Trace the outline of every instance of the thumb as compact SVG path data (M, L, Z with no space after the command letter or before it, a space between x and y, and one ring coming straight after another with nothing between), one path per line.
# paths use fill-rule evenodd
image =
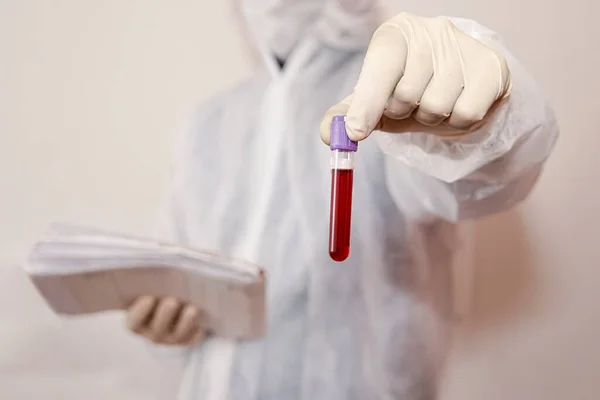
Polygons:
M320 125L320 133L321 139L326 145L330 145L331 126L332 120L334 116L342 115L346 115L351 101L352 96L348 96L348 97L332 107L326 112Z

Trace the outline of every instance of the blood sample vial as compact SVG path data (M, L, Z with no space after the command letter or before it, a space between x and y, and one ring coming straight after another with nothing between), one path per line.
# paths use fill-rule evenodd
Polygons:
M332 121L330 147L332 152L330 161L331 171L330 227L329 232L329 255L335 261L340 262L346 260L350 252L350 241L352 206L353 176L353 157L358 147L357 143L348 138L345 126L345 116L335 116Z

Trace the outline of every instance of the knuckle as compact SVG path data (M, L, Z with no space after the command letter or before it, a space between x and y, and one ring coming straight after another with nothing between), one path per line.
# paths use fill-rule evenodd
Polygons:
M372 47L382 36L386 36L386 34L389 30L393 28L393 27L392 23L388 22L386 22L381 25L373 32L370 46Z
M458 119L466 123L476 123L482 120L485 116L485 112L478 108L473 106L467 105L458 104L453 111L453 115Z
M433 75L434 70L433 67L433 49L430 43L425 43L427 44L411 47L410 52L408 55L407 65L412 65L413 70L418 70L422 72L427 71L429 75ZM414 73L416 72L412 71Z
M422 100L419 106L420 110L425 113L436 116L447 116L451 111L447 101L441 97L433 96L429 96L423 99Z
M435 87L438 92L443 96L443 93L450 92L454 92L458 91L462 88L465 81L465 75L463 68L459 59L449 59L445 64L443 69L435 72L429 85Z
M399 102L413 104L417 104L420 100L422 93L422 89L406 80L400 80L397 86L393 96L394 100Z
M133 315L132 316L131 312L127 312L125 319L125 325L128 329L133 330L133 328L137 325Z
M446 119L442 116L423 113L418 113L415 117L416 120L422 124L426 126L434 126L438 125Z
M136 331L140 329L140 325L131 315L127 315L127 317L125 321L125 326L130 330L137 333Z
M383 114L385 115L392 118L399 119L406 116L409 112L409 107L404 107L401 105L394 105L387 107Z
M148 303L154 301L155 298L153 296L149 295L142 295L136 298L136 302Z
M149 307L155 302L155 298L151 296L147 295L143 295L136 298L134 302L132 307L136 307L143 308Z
M196 318L200 315L200 311L197 307L188 304L188 305L185 306L185 310L184 311L185 315L189 317L190 318Z
M203 343L206 339L206 332L202 330L195 332L194 333L185 343L192 345L195 345Z
M141 326L129 325L128 323L128 329L135 334L140 335L142 335L143 334L143 330Z
M397 44L398 40L397 39L404 36L402 27L405 22L404 18L395 17L383 23L377 27L372 35L371 41L371 45L378 43L384 43Z
M399 27L390 23L385 23L378 27L373 34L369 46L369 50L373 51L374 49L387 48L394 48L398 46L398 42L395 37L398 30L399 32Z
M179 343L180 342L180 338L175 335L170 335L163 338L162 339L162 344L171 345L175 345Z
M163 344L165 343L163 335L155 333L150 333L152 334L147 335L148 340L155 344Z
M170 311L176 309L178 306L179 308L180 303L178 300L172 297L166 297L162 302L162 306L166 309Z
M128 317L139 312L139 310L142 310L148 307L151 300L151 299L146 296L140 296L136 298L127 306Z
M385 115L395 119L399 119L404 118L411 114L417 107L417 103L404 102L394 99L386 106Z

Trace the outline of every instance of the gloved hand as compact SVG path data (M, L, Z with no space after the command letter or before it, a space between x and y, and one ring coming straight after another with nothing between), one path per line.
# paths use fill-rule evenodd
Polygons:
M428 126L427 132L439 135L461 135L476 127L484 118L493 105L510 93L511 85L510 72L506 61L502 55L461 31L447 19L442 17L430 18L419 17L408 13L401 13L380 26L373 35L354 93L328 111L321 125L321 139L329 145L331 119L335 115L347 115L346 124L349 137L354 140L364 140L375 129L396 133L423 131L423 125Z
M201 312L196 307L185 304L173 298L157 298L150 296L140 296L128 310L126 319L128 328L133 332L157 344L172 345L192 345L202 342L205 338L206 334L205 330L201 328L202 324Z

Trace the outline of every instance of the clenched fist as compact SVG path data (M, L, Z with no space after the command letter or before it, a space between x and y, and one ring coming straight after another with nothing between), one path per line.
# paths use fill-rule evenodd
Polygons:
M497 102L510 94L512 86L511 74L506 59L498 52L457 28L449 19L443 17L427 18L404 12L384 23L376 30L370 43L354 93L328 111L321 124L321 138L328 145L332 117L336 115L347 115L346 125L350 139L358 141L365 139L375 129L391 133L404 133L418 131L424 126L432 127L428 132L442 136L454 136L465 133L482 121Z

